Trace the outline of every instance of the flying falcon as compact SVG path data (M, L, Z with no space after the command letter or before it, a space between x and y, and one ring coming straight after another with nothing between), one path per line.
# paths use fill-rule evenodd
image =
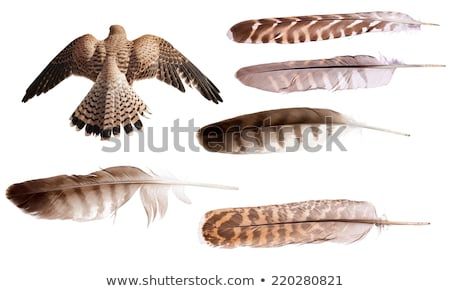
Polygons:
M80 130L85 127L86 134L100 135L103 139L107 139L114 135L119 135L122 126L127 134L133 131L133 126L139 130L143 127L140 117L148 108L131 87L133 81L155 77L180 90L185 91L182 80L190 87L194 87L207 99L217 104L222 101L217 88L199 69L169 43L160 37L149 35L144 35L132 41L127 40L126 33L123 27L118 25L111 25L108 37L104 40L97 40L94 36L87 34L74 40L53 59L28 88L22 102L26 102L32 98L48 91L71 75L83 76L95 82L90 91L72 115L71 122Z

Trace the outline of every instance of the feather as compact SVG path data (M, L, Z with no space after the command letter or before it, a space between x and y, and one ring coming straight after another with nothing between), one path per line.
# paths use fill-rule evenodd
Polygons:
M343 14L317 15L309 16L269 18L254 20L247 20L234 25L228 32L228 37L235 42L244 43L298 43L312 41L325 40L350 36L371 32L383 32L413 30L420 29L422 25L436 25L438 24L426 23L415 20L410 16L404 13L380 11L378 12L370 12Z
M205 220L202 226L202 234L205 241L211 245L229 248L245 246L256 247L273 247L291 244L298 244L319 243L327 241L342 243L352 243L364 238L373 226L396 225L429 225L425 222L399 222L389 221L378 217L374 206L368 202L344 200L318 200L295 203L255 207L234 208L222 209L210 211L205 214Z
M341 56L329 59L312 60L304 61L292 61L257 65L242 68L236 73L236 77L245 85L267 91L274 92L288 93L298 91L305 91L317 89L340 90L362 88L372 88L386 85L390 82L394 72L397 68L416 67L441 67L441 65L410 65L401 63L395 60L389 60L385 58L378 59L374 57L365 55L358 55L356 56Z
M408 134L381 128L371 126L356 122L338 112L327 109L303 108L288 108L259 112L240 116L225 120L202 127L197 133L197 137L201 145L207 150L213 152L240 154L280 152L287 151L294 151L298 150L303 141L309 138L309 133L312 133L316 139L321 132L320 126L327 126L326 130L327 136L331 135L335 127L347 126L348 127L357 127L370 129L408 136Z
M64 175L29 181L12 185L7 189L6 196L18 207L26 213L47 219L70 219L78 221L87 221L105 218L112 215L131 198L136 191L140 189L141 199L148 217L148 223L154 220L157 214L164 216L168 203L167 196L170 190L185 186L194 186L224 189L237 189L232 187L210 184L185 182L177 180L163 178L151 172L147 173L138 168L127 166L121 166L104 169L87 175ZM179 193L177 197L186 197Z

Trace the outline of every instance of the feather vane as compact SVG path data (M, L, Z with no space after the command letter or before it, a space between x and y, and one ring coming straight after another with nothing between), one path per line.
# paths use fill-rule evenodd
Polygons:
M290 17L267 18L255 20L248 20L238 23L231 27L228 33L228 37L232 40L239 43L278 43L282 44L293 43L298 43L339 38L373 32L383 32L413 30L417 30L423 25L437 25L430 23L425 23L414 19L405 13L386 11L378 11L376 12L369 12L340 14L318 15Z
M209 245L227 248L244 247L274 247L295 244L321 243L327 241L341 243L352 243L364 238L374 225L378 226L389 225L427 225L427 222L398 222L382 219L377 216L375 207L370 202L343 200L315 200L303 202L255 207L229 208L210 211L205 214L205 220L202 226L202 236Z
M86 175L64 175L29 181L12 185L7 189L6 196L18 207L26 213L47 219L70 219L78 221L87 221L105 218L114 214L122 206L139 190L142 202L146 211L149 223L154 220L158 212L161 217L166 213L168 203L167 196L170 190L186 186L194 186L227 189L237 189L232 187L211 184L193 183L160 177L153 173L147 173L136 167L124 166L118 166L105 169ZM183 193L175 190L176 195L181 201L188 202Z
M324 89L333 91L340 90L363 88L371 88L383 86L388 84L397 68L414 67L441 67L441 65L412 65L404 64L395 60L389 60L385 58L378 59L372 56L364 55L358 55L356 56L341 56L329 59L325 59L301 61L292 61L257 65L241 68L236 74L237 79L244 85L260 89L266 91L280 93L289 93L299 91L305 91L319 89Z
M354 121L350 118L338 112L328 109L306 108L285 108L280 109L265 111L243 115L214 123L203 127L198 131L197 136L200 143L207 151L223 153L242 154L265 153L292 151L299 150L304 141L312 136L314 138L318 138L322 130L319 126L326 126L326 136L333 134L334 130L342 126L366 128L381 131L408 136L408 134L367 125Z

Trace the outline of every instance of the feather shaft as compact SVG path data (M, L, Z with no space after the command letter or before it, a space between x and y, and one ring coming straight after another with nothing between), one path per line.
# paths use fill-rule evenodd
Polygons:
M75 185L64 187L47 188L47 191L56 191L71 190L80 188L101 186L112 185L161 185L184 186L191 186L207 188L213 188L225 190L237 190L240 188L233 186L229 186L225 185L204 183L193 182L189 182L174 180L138 180L134 181L126 180L128 181L122 180L121 181L101 182L92 183L83 185ZM30 188L30 192L22 192L14 195L26 195L33 194Z
M372 126L361 123L358 123L352 122L348 124L349 126L362 128L369 129L376 131L379 131L393 134L398 135L409 137L411 136L410 134L394 130L384 128L380 127Z
M345 66L345 68L357 68L380 69L387 69L408 68L442 68L446 67L446 65L436 64L404 64L382 65L366 65L360 64L362 65L355 65ZM262 73L282 71L292 70L313 69L326 69L341 68L344 66L339 66L335 65L337 66L315 66L304 68L306 67L297 67L287 68L273 69L261 70L257 73Z
M241 227L264 226L278 225L289 224L313 223L317 222L345 222L352 223L371 224L379 226L387 225L406 226L421 226L430 225L430 222L420 222L398 221L393 221L382 219L319 219L315 220L306 220L302 221L270 223L255 224L236 226L237 227Z

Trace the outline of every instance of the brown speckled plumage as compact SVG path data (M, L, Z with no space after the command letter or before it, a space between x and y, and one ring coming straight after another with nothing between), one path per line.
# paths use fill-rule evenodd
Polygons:
M385 220L377 216L375 207L370 202L343 200L314 200L296 203L251 207L221 209L210 211L205 214L205 221L202 227L203 238L211 245L229 248L246 246L255 247L272 247L293 244L319 243L328 241L344 243L350 243L363 239L374 225L425 225L430 223L416 222L397 222Z
M216 103L222 102L218 89L200 70L170 44L162 38L151 35L144 35L133 41L127 40L124 28L118 25L112 25L108 37L104 40L97 40L94 36L87 34L74 40L54 58L29 87L22 101L26 102L32 98L50 90L71 75L83 76L95 82L91 90L72 115L72 123L79 129L86 128L86 134L100 135L104 138L119 134L122 125L127 133L133 130L133 126L139 129L143 128L139 117L147 111L147 107L131 87L133 81L155 77L164 82L184 92L183 81L191 87L195 87L205 98Z

